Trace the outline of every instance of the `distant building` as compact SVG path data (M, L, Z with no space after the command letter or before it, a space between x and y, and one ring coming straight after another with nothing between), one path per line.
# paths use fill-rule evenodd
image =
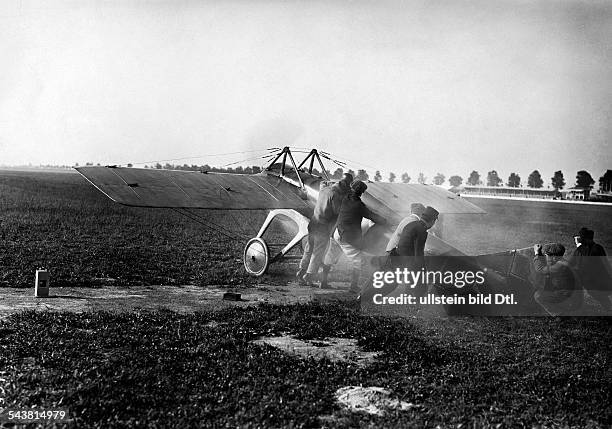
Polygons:
M570 200L588 200L590 195L590 188L572 187L574 188L565 189L560 191L563 199Z
M607 170L605 174L599 180L599 193L603 194L612 193L612 170Z
M594 201L608 202L612 202L612 170L607 170L605 174L599 179L599 187L598 192L591 192L590 199Z
M463 185L465 186L451 187L448 191L463 195L476 195L489 196L512 197L548 199L552 199L559 195L557 191L549 189L516 187L500 186L496 187Z

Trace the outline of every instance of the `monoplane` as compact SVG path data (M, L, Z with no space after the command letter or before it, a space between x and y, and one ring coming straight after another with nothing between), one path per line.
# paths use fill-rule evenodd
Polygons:
M246 242L242 256L245 270L254 277L264 275L270 265L281 260L308 235L307 226L320 190L335 183L329 177L321 157L329 159L328 154L312 149L298 165L290 148L285 147L272 154L271 161L259 174L218 173L207 171L191 171L111 166L100 167L88 166L75 168L87 180L114 202L133 207L168 208L180 210L201 209L224 210L270 210L256 235ZM417 202L434 207L440 212L440 218L427 241L426 254L444 257L447 265L481 268L488 271L489 285L492 289L529 291L529 259L519 251L511 250L493 255L479 255L476 259L444 239L454 232L445 227L445 217L457 214L484 214L482 209L459 196L436 186L420 184L369 182L367 190L362 199L369 209L388 220L389 224L396 225L409 214L411 203ZM295 224L295 235L279 250L272 253L264 234L277 216L287 218ZM366 219L362 225L366 253L373 255L382 255L393 229L373 224Z

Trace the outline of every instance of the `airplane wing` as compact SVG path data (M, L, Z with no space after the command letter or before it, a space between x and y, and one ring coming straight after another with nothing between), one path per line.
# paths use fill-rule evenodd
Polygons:
M474 204L453 193L436 186L418 184L386 183L374 182L376 183L368 183L368 188L362 199L367 206L378 214L388 219L402 218L410 214L410 203L420 202L426 206L432 206L442 214L482 214L487 213Z
M97 188L115 202L128 206L164 208L247 209L274 209L278 208L297 209L308 209L309 205L298 189L280 178L268 175L229 174L225 173L207 173L188 171L111 167L79 167L75 169Z

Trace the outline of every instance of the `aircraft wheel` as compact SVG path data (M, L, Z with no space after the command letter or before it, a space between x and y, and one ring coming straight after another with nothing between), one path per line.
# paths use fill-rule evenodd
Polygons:
M269 251L268 247L263 239L256 237L249 240L245 247L243 256L244 266L248 273L255 276L262 276L267 270L270 262Z

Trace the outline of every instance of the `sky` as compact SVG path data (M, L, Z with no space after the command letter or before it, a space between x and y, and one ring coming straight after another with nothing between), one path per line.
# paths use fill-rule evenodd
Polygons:
M178 159L176 163L221 165L248 159L243 165L264 164L255 151L273 147L318 148L371 173L407 172L415 180L421 171L430 179L438 172L467 178L473 169L483 175L495 169L504 180L515 171L525 183L530 172L537 168L548 185L555 170L562 170L569 184L581 168L590 172L596 181L612 164L612 1L488 0L458 1L241 1L133 0L27 1L9 0L0 2L0 164L125 164Z

